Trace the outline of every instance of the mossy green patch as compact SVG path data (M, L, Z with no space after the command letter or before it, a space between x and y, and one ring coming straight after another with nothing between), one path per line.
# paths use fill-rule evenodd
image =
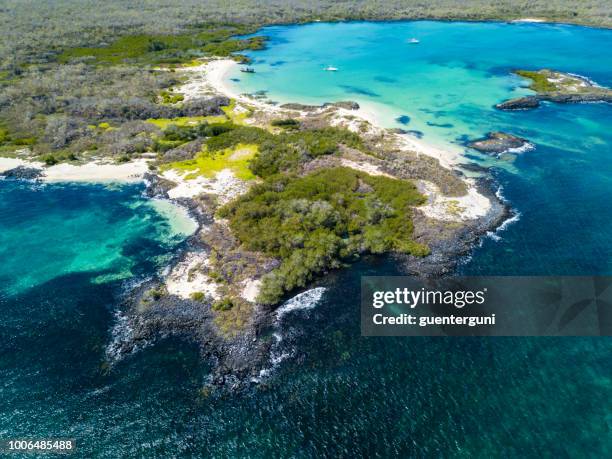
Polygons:
M539 93L552 92L557 91L557 86L549 81L546 74L537 71L517 70L515 73L520 76L530 79L532 82L529 87L533 90Z
M251 112L247 110L238 112L236 109L236 101L231 99L230 104L221 108L224 114L220 115L187 117L148 119L147 122L155 125L163 130L167 129L169 126L174 125L181 127L197 126L198 124L205 123L211 125L224 123L230 121L237 125L242 125L247 118L251 115Z
M206 122L211 124L218 123L222 123L228 119L223 115L219 115L217 116L203 116L187 117L167 118L151 119L147 119L147 123L148 122L155 125L161 129L165 130L171 125L175 125L180 127L191 126L196 126L202 122Z
M169 90L162 90L160 93L160 97L162 98L162 102L165 104L175 104L184 100L184 95L179 93L175 93Z
M250 180L256 178L248 166L251 160L254 158L258 151L257 145L247 144L239 144L234 147L212 152L208 151L204 151L192 160L176 162L164 165L161 170L175 169L187 172L185 178L189 180L201 176L212 178L219 172L225 169L231 170L238 179L245 180Z
M236 101L235 99L231 99L229 105L225 107L221 107L227 118L235 124L238 125L244 125L246 119L252 115L252 110L249 109L238 111Z

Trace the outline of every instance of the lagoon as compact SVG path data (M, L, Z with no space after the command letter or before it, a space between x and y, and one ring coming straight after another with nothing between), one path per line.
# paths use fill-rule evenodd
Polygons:
M461 162L475 162L490 169L503 195L517 212L517 217L501 231L484 242L471 259L459 269L465 274L612 274L612 211L607 197L612 187L612 106L608 104L559 105L548 103L534 111L504 112L494 109L495 103L530 93L527 81L513 74L511 70L548 68L583 75L604 86L612 86L612 31L559 24L404 21L400 22L350 22L266 27L259 33L270 37L267 50L247 52L257 73L245 75L235 69L227 75L227 84L237 93L264 91L271 101L318 104L348 99L356 101L375 114L379 125L414 131L422 137L421 142L461 155ZM483 137L488 131L504 131L529 139L535 146L534 150L497 159L465 148L466 140ZM326 65L337 67L337 72L324 71ZM411 45L410 38L417 38L421 43Z

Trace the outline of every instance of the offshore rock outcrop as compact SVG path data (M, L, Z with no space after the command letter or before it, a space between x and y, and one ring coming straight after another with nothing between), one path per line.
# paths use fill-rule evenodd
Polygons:
M489 132L485 138L479 139L468 143L467 146L483 153L496 155L510 151L520 151L531 146L530 142L526 139L502 132Z
M321 105L309 105L297 103L285 103L279 107L287 110L292 110L308 112L313 112L318 110L332 107L336 108L340 108L348 110L358 110L360 107L358 103L353 101L339 101L337 102L325 103Z
M537 93L536 95L517 98L506 101L496 105L499 110L523 110L537 108L542 100L557 103L578 103L601 102L612 103L612 90L598 85L586 77L545 69L535 71L518 70L513 73L531 80L530 88Z
M527 110L536 108L540 106L540 102L538 96L525 96L527 97L522 97L508 100L496 105L497 109L509 111L514 110Z

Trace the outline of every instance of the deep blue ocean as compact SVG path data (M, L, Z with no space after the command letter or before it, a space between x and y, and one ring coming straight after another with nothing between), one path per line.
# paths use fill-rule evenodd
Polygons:
M116 300L122 289L162 268L188 232L184 218L142 198L142 186L77 185L73 184L38 185L4 180L0 182L0 438L46 436L77 438L77 457L513 457L610 457L612 453L612 342L611 338L362 338L359 325L359 285L361 275L401 274L401 266L392 258L367 258L350 269L332 273L317 284L326 289L320 302L286 314L278 326L285 359L263 383L240 394L202 391L209 368L192 345L174 340L163 341L109 366L106 352L116 320ZM505 198L521 216L493 237L486 237L457 271L467 274L612 274L612 106L599 104L561 106L548 104L533 112L497 113L491 105L510 96L528 93L523 81L509 73L512 68L550 67L586 76L603 85L612 85L612 31L557 25L426 22L317 24L266 28L261 32L271 37L269 49L252 53L255 75L233 75L242 91L268 90L271 100L309 102L352 99L376 109L384 123L423 132L423 141L467 154L467 159L490 166ZM465 150L461 142L494 129L525 136L536 145L534 150L493 160ZM321 69L328 64L340 68L334 75ZM417 46L405 43L412 36L421 40ZM403 115L409 118L407 125L395 120Z

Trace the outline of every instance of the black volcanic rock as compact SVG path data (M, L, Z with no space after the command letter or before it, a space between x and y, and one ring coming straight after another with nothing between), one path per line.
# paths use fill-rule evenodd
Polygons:
M309 105L297 103L287 103L280 106L281 108L291 110L305 111L309 112L330 107L340 108L348 110L358 110L360 107L358 103L353 101L340 101L336 102L331 102L325 103L319 106L315 105Z
M358 110L360 107L358 103L353 101L337 101L339 102L327 103L323 104L322 106L323 108L331 106L348 110Z
M503 110L525 110L537 108L540 104L538 96L525 96L527 97L522 97L508 100L494 106L498 109Z
M287 103L280 106L281 108L289 110L306 111L315 111L321 108L320 106L312 105L308 105L297 103Z
M512 149L518 149L530 144L529 141L523 138L500 132L489 132L485 138L479 139L468 143L467 146L484 153L493 154L500 154Z
M29 180L37 180L44 176L44 173L42 169L35 168L24 166L19 166L12 169L7 170L0 175L8 179Z

